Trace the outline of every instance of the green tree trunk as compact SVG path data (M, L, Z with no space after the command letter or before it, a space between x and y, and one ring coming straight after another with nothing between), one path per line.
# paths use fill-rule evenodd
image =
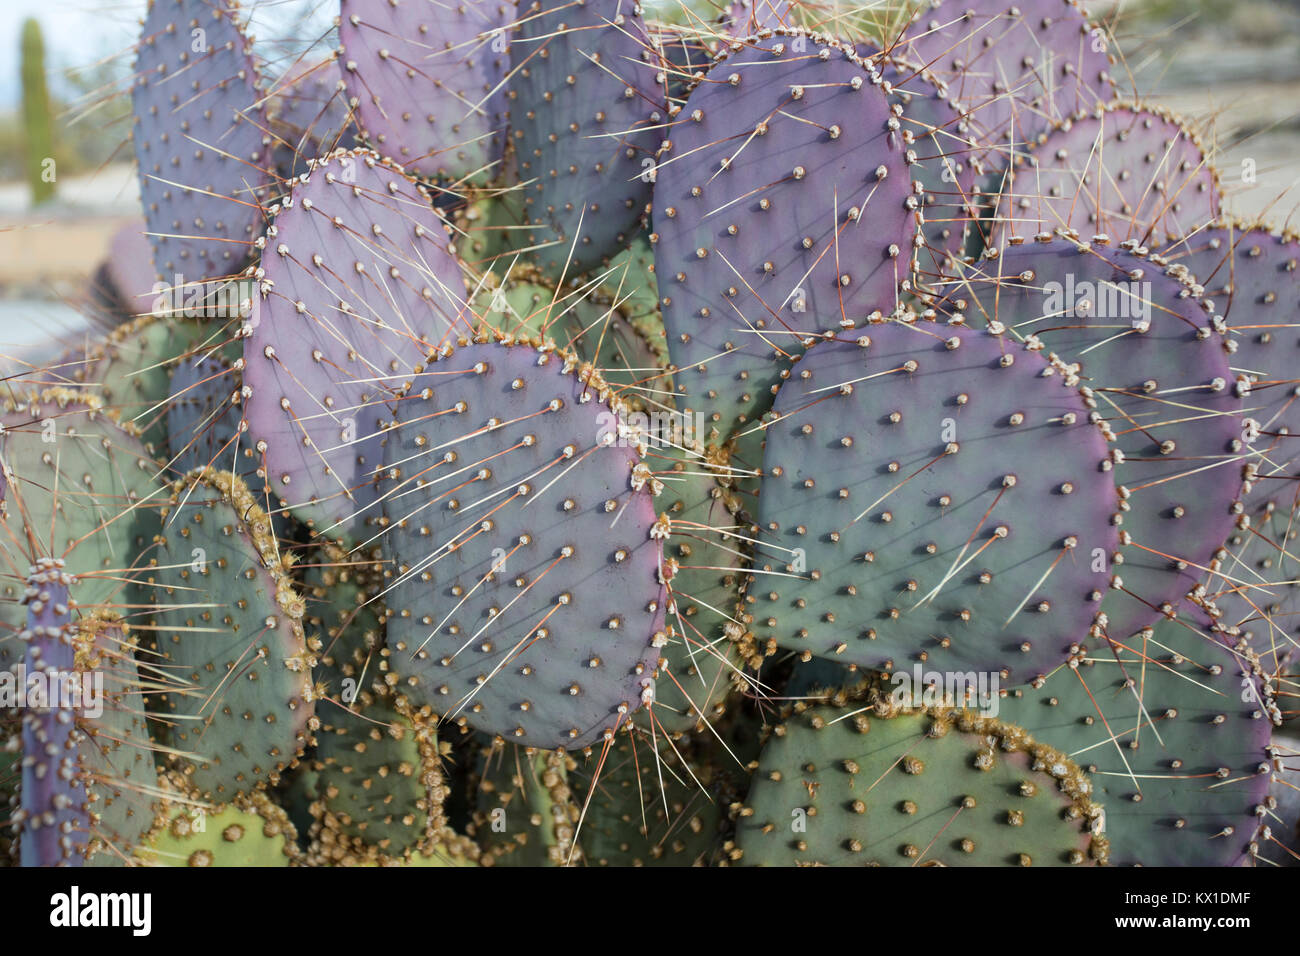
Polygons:
M26 164L33 205L38 205L52 198L55 191L55 168L53 154L53 124L50 100L46 84L44 58L44 45L39 23L32 17L24 22L21 37L21 74L23 93L23 111L26 136Z

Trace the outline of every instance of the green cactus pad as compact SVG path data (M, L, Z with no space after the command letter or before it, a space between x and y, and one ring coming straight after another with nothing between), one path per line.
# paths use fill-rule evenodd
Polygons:
M78 624L79 650L78 671L103 674L103 712L97 716L80 716L77 723L87 739L80 747L92 818L88 858L91 865L120 866L154 823L154 804L160 794L154 752L146 717L144 685L135 657L137 641L116 615L100 614L82 619Z
M439 765L438 742L432 723L413 721L390 702L375 699L363 691L351 709L322 704L314 767L318 774L319 813L324 827L334 832L334 843L351 842L355 851L362 854L371 847L390 857L405 857L427 844L446 823L441 811L446 791Z
M158 455L166 452L168 399L171 395L171 374L186 359L194 360L215 351L229 361L237 360L241 351L236 336L239 327L228 328L219 320L201 320L146 314L117 327L103 343L89 350L84 377L87 385L96 390L116 419L138 427L142 438Z
M142 846L136 850L137 865L176 867L288 867L300 859L294 827L282 810L261 793L213 808L202 808L187 804L168 805Z
M376 552L367 557L364 551L352 554L336 543L327 541L315 553L303 570L303 591L306 602L304 624L320 648L320 667L315 678L323 684L323 693L349 706L364 689L377 696L385 696L397 679L388 666L388 652L383 646L383 602L378 598L384 586L383 565Z
M1105 859L1105 842L1088 831L1100 809L1090 800L1090 781L1068 758L1030 739L1022 730L993 720L952 713L900 712L889 718L873 712L816 708L803 711L776 728L765 747L737 827L737 842L745 865L822 865L946 866L1073 865Z
M716 478L719 471L699 450L651 445L646 458L664 488L659 500L660 510L670 520L670 532L664 546L665 567L670 580L667 619L670 631L668 642L662 650L652 711L637 711L632 722L648 729L652 712L659 728L673 734L688 731L704 720L713 720L722 712L723 700L735 685L745 682L740 670L736 641L742 629L738 612L749 530L733 517L732 497Z
M227 473L201 470L175 482L163 520L156 567L149 572L157 610L155 626L158 649L174 684L161 697L172 728L173 759L187 775L189 786L208 799L225 800L271 782L301 754L314 723L313 657L301 625L305 601L293 588L270 521L239 479Z
M591 362L625 402L640 409L672 393L666 374L666 352L629 320L624 310L616 306L612 291L592 289L591 284L565 291L556 290L537 270L524 267L495 287L481 289L473 303L479 329L506 336L540 340L547 339Z
M539 751L495 741L482 749L478 771L473 833L484 850L483 864L506 866L561 866L583 862L582 851L573 846L581 813L570 788L569 774L575 765L572 758L559 751Z
M662 745L657 754L649 736L623 732L604 756L597 749L578 774L579 799L586 808L579 837L591 866L710 866L720 854L724 809L714 795L705 789L709 779L706 769L686 764L678 750Z
M15 636L27 618L20 602L31 548L66 557L68 571L79 576L75 598L81 608L114 607L120 611L136 599L127 583L144 563L140 556L157 529L157 511L165 499L165 485L155 480L156 467L132 427L116 425L95 396L64 389L52 389L21 401L5 401L0 407L3 438L0 453L3 493L0 497L0 566L4 572L0 592L0 650L0 667L18 663L24 654Z

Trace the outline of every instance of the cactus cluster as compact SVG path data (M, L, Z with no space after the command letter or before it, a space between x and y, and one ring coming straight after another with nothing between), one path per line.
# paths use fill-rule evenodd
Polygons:
M1212 154L1186 122L1119 89L1110 35L1072 0L937 0L884 34L846 13L829 35L799 3L744 3L663 23L628 0L341 1L334 54L309 50L276 76L227 0L152 0L136 51L133 132L146 234L115 243L113 332L10 388L0 413L0 527L8 571L0 598L0 670L47 688L0 717L0 863L98 865L1075 865L1284 863L1297 834L1278 799L1295 643L1296 387L1286 356L1300 319L1300 239L1223 216ZM102 687L101 706L69 705L52 687Z

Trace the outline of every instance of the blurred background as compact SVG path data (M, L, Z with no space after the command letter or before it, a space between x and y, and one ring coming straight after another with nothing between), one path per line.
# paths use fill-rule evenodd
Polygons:
M0 353L7 359L75 340L85 327L80 303L113 234L140 214L130 142L129 87L133 45L146 0L5 0L0 11L0 303ZM1114 75L1129 92L1179 113L1199 130L1222 176L1228 212L1300 231L1300 0L1122 0L1117 4L1088 4L1089 12L1112 31L1121 58ZM323 55L336 46L332 28L338 0L246 0L258 52L273 74L311 48ZM649 10L669 11L677 0L656 0Z

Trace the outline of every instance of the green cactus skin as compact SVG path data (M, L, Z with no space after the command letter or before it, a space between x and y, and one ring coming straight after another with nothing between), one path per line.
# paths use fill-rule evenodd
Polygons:
M39 205L53 198L56 184L45 179L45 161L53 159L53 116L45 77L44 42L39 23L32 17L23 22L21 37L21 70L24 126L26 138L27 175L33 205Z
M233 334L220 323L147 314L121 325L88 354L84 380L93 384L106 406L118 420L139 429L142 439L158 455L165 455L167 413L172 369L187 359L196 359L215 350L231 361L239 357L238 343Z
M222 801L277 781L279 773L296 762L317 722L314 716L315 692L309 673L316 662L301 625L305 602L289 582L287 558L279 552L269 519L237 476L203 468L176 482L164 514L156 567L150 569L148 582L153 586L157 646L174 684L161 697L172 728L172 760L182 769L190 786L206 799Z
M671 393L671 384L666 375L666 350L634 324L614 297L617 290L587 286L560 292L537 270L524 266L496 286L481 289L473 301L478 330L502 336L552 341L597 366L608 385L632 408L645 409Z
M328 837L313 829L319 847L343 848L364 859L378 855L404 860L432 845L447 823L441 811L446 792L439 764L438 740L432 722L414 721L401 712L403 705L375 698L364 690L349 707L323 705L313 766L317 774L318 805L312 807Z
M399 678L391 671L389 651L383 646L385 609L381 593L384 586L383 566L378 549L352 554L335 542L325 541L305 565L297 565L303 571L302 585L306 603L304 624L320 647L320 665L315 676L325 695L349 705L364 689L377 697L386 697Z
M736 841L746 865L822 865L946 866L1073 865L1106 860L1106 840L1089 832L1101 809L1092 802L1090 780L1065 756L1036 742L1018 728L964 712L892 712L887 702L878 709L797 708L794 716L776 728L765 746L745 806L740 809Z
M582 863L583 852L574 844L581 812L570 788L569 774L577 766L572 758L559 751L541 751L496 741L482 748L476 789L476 804L472 832L484 850L482 864L509 867L564 866Z
M118 426L97 397L66 389L49 389L39 395L0 404L3 426L2 464L5 490L0 509L0 565L6 572L0 590L0 652L0 668L18 663L23 653L15 634L25 620L20 582L28 563L28 536L56 555L66 555L68 570L79 577L77 601L82 608L117 606L118 611L136 599L127 583L148 560L142 556L155 532L163 487L155 478L156 467L131 426Z
M711 770L683 756L677 747L661 746L657 752L651 738L643 733L619 733L607 754L595 753L577 773L579 798L586 810L579 836L591 866L707 866L720 859L725 826L723 809Z
M296 831L284 811L263 794L257 793L214 808L197 807L189 803L165 804L144 843L135 853L137 865L152 866L225 867L288 867L299 861L302 856L296 845Z
M661 650L653 708L634 713L633 724L648 729L653 725L671 734L681 733L720 716L724 700L734 687L750 684L740 669L740 591L747 561L747 531L733 516L733 498L717 479L718 470L698 447L677 449L666 445L648 449L647 460L664 488L657 505L670 522L670 534L665 540L664 557L669 589L667 620L670 630L668 642Z
M136 661L137 640L118 614L99 612L79 621L78 671L103 673L104 689L103 712L97 717L81 716L77 722L87 741L80 747L92 817L87 859L90 866L121 866L154 823L155 802L160 793L153 744L146 718L145 685Z

